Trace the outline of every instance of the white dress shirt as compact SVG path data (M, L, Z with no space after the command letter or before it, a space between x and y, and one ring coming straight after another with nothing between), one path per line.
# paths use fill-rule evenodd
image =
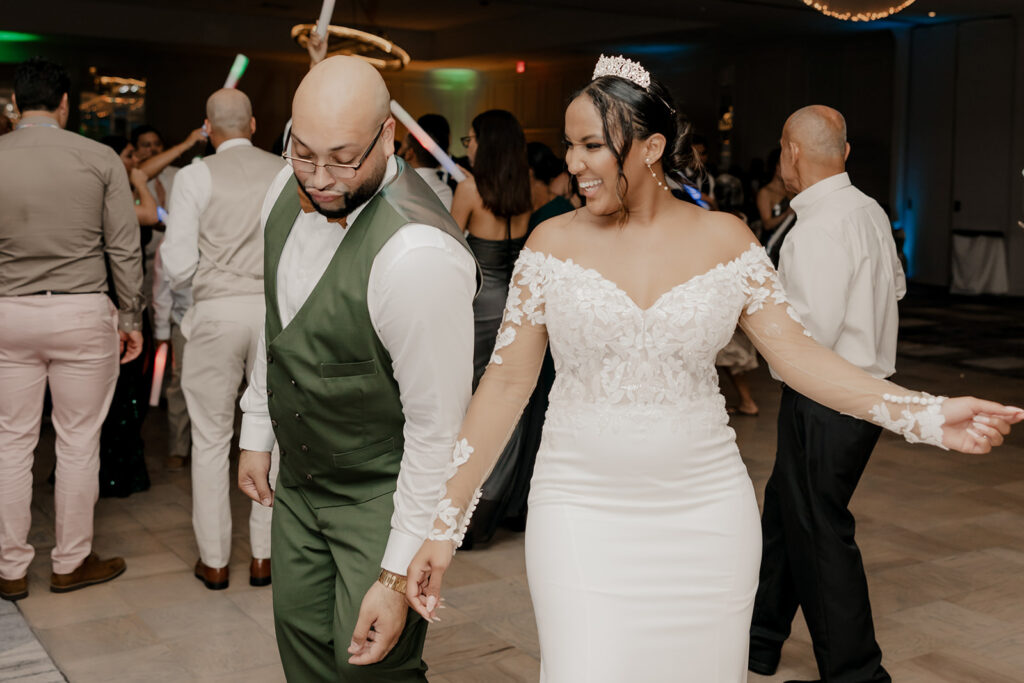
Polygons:
M193 303L191 287L186 286L173 291L166 275L159 252L157 252L153 265L153 294L152 309L155 340L167 340L171 338L171 322L180 327L184 316Z
M898 301L906 294L906 280L898 257L889 219L877 202L854 187L845 172L820 181L800 193L789 203L797 215L796 225L789 233L781 249L779 273L788 298L815 340L875 377L884 378L894 374L898 325Z
M440 173L447 175L443 170L434 168L416 168L415 171L419 174L438 197L444 205L446 209L450 212L453 199L453 194L452 190L439 174Z
M194 162L176 173L168 202L168 216L164 240L159 248L164 272L172 290L178 290L189 287L199 264L199 234L200 218L210 202L212 190L212 180L209 167L198 161ZM216 152L225 151L234 147L252 146L251 140L244 138L234 138L221 143Z
M452 237L434 227L412 223L403 226L385 243L372 262L367 295L368 313L376 334L390 354L404 415L404 450L397 485L390 534L381 567L403 576L429 531L453 447L471 396L473 364L473 320L472 303L476 289L476 266L470 253ZM284 245L277 273L277 296L282 325L287 326L322 277L347 231L316 212L299 214ZM243 418L239 446L245 450L270 451L275 439L266 402L266 354L264 333L260 337L255 366L242 402ZM260 222L265 227L270 213L292 171L286 166L273 181L263 204ZM397 174L397 163L389 158L384 184ZM348 223L352 226L366 203L349 214Z

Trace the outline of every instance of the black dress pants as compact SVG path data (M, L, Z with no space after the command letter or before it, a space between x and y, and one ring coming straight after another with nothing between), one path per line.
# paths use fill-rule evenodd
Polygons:
M751 660L776 664L798 606L802 609L810 633L821 680L827 683L891 683L891 678L881 664L881 651L875 639L866 579L861 554L854 540L855 520L847 507L881 432L881 427L841 414L785 387L778 417L778 447L775 465L766 487L762 519L763 555L751 629Z

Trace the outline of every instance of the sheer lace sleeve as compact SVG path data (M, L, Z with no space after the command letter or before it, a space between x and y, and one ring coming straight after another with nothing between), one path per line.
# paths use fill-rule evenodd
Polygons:
M436 510L429 540L451 540L460 545L480 495L480 488L502 452L530 398L543 362L547 341L543 296L548 260L545 254L524 248L514 268L504 315L490 362L471 401L447 471L447 481Z
M739 321L741 327L782 380L796 391L841 413L872 422L899 434L912 443L922 442L945 448L942 442L944 418L940 407L945 398L907 390L889 381L874 378L813 340L802 324L794 308L788 303L777 273L763 249L753 247L739 258L747 299Z

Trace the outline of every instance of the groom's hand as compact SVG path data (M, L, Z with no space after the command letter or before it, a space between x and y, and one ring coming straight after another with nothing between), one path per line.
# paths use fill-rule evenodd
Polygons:
M405 602L405 596L375 581L366 594L362 602L357 622L348 651L351 656L347 662L354 665L366 665L379 662L390 652L397 642L405 625L408 609Z
M271 453L241 450L238 471L238 486L246 496L266 507L271 507L273 503L273 492L270 485L269 476L271 465Z

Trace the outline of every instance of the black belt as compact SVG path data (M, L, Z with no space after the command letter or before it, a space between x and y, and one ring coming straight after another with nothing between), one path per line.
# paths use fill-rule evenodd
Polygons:
M30 296L55 295L68 295L91 294L105 294L105 292L92 291L88 292L70 292L50 290L43 290L41 291L15 295L19 297Z

